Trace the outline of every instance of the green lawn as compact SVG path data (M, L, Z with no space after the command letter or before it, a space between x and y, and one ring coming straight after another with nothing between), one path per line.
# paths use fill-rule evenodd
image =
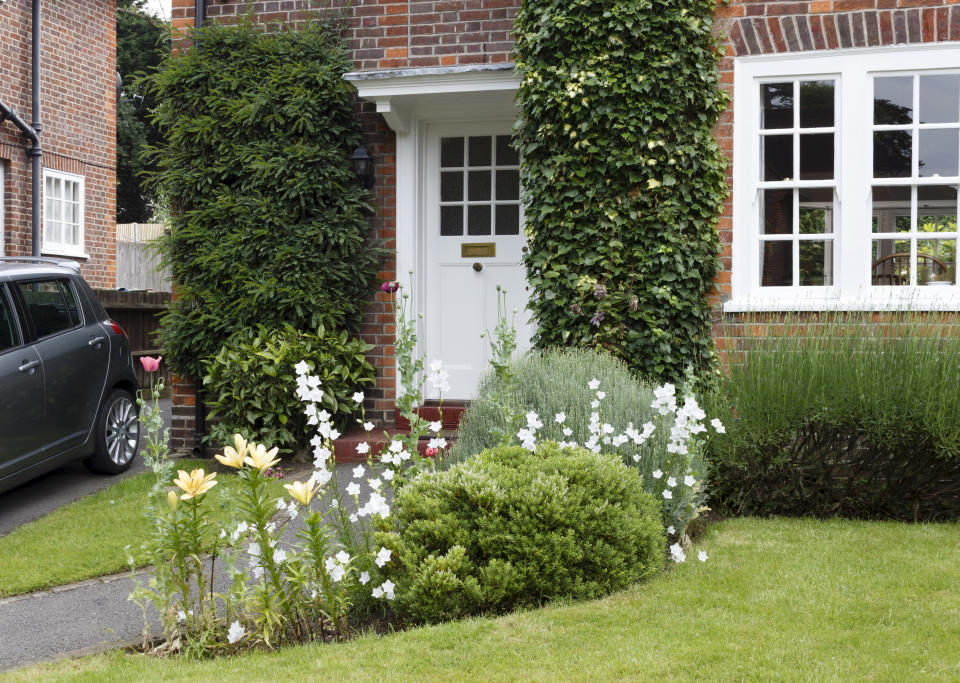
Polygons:
M108 488L73 502L34 522L25 525L0 539L0 598L126 570L129 566L124 548L129 544L134 557L142 564L140 544L149 532L149 526L144 514L144 501L154 481L154 475L149 472L129 477ZM228 502L229 494L236 481L234 477L220 474L217 485L208 494L218 509L220 518L225 522L231 518ZM202 467L208 471L217 463L207 460L184 460L177 463L179 469ZM281 491L279 481L275 487Z
M711 555L705 564L693 559L648 583L600 601L558 606L496 619L479 619L410 631L387 637L368 636L342 645L308 646L204 662L158 659L114 653L61 662L11 674L11 680L161 681L292 680L624 680L883 680L960 680L960 524L916 525L838 521L736 519L712 526L697 546Z

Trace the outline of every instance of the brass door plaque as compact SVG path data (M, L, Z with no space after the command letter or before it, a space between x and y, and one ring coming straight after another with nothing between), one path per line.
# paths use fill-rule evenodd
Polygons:
M461 258L492 257L496 257L496 243L461 243Z

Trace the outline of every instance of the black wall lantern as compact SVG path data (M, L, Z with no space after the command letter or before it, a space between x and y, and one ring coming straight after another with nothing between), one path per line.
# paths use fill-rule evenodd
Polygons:
M354 151L350 159L352 169L358 178L362 187L369 190L375 185L374 163L374 159L369 153L364 144L360 144Z

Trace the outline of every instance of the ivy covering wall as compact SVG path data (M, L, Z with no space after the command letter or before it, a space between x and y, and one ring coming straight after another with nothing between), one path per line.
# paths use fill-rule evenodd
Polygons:
M165 139L154 155L158 169L152 179L160 193L170 201L174 213L170 234L162 241L163 254L176 283L177 298L162 322L161 340L167 360L178 373L201 377L203 360L213 357L232 334L258 324L275 329L286 323L303 330L353 330L358 326L375 271L377 252L365 244L368 193L360 187L347 159L360 140L359 126L353 115L353 88L341 78L349 65L335 27L316 21L307 29L266 35L247 22L234 26L212 25L195 33L196 45L167 60L151 81L158 103L154 119Z
M524 0L515 25L517 64L523 80L518 95L521 112L516 141L522 153L529 249L524 259L534 295L530 306L538 326L537 346L600 346L624 360L641 375L668 380L680 379L689 364L699 369L712 365L711 311L706 299L719 268L716 223L726 192L724 156L710 131L728 102L718 85L718 48L712 32L713 0Z

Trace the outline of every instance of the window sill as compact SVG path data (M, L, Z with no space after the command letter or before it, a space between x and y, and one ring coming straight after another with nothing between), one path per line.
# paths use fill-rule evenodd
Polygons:
M85 260L90 258L90 255L81 249L71 248L64 246L48 246L44 245L41 250L41 254L44 256L60 256L81 259Z
M951 286L948 291L938 287L936 292L923 291L926 287L898 288L895 292L888 288L880 288L862 296L828 297L798 293L790 295L760 296L737 298L724 302L722 309L723 313L849 311L886 311L947 312L960 311L960 286Z

